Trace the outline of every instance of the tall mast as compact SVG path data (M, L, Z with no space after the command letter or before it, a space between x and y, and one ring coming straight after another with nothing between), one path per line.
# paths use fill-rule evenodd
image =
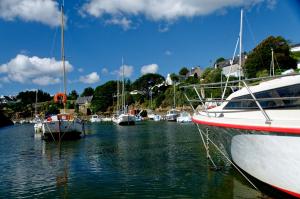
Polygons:
M270 73L271 75L269 76L275 76L275 72L274 59L274 51L272 47L271 50L271 54L272 52L271 56L272 54L271 67L272 67Z
M124 61L122 56L122 99L123 113L125 113L125 94L124 91L125 93L125 88L124 73Z
M174 90L173 103L173 108L176 109L176 105L175 94L175 86L176 84L174 80Z
M37 115L37 107L38 93L38 89L36 89L36 94L35 98L36 96L35 101L35 118Z
M120 80L120 76L118 76L117 85L117 115L119 112L119 106L120 108L119 101L120 94L119 90L120 90L119 86Z
M61 57L63 68L63 76L64 90L64 94L67 95L66 86L66 77L65 60L64 43L64 0L61 7Z
M241 9L241 13L240 28L240 34L239 36L240 40L240 44L239 48L240 46L239 59L239 88L240 86L241 77L242 65L242 47L243 31L243 9Z

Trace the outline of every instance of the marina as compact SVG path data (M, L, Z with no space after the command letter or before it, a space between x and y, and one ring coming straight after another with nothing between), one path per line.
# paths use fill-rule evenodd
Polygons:
M196 127L192 124L180 124L176 123L148 121L134 126L119 126L112 123L92 123L86 125L87 133L84 139L62 142L60 147L55 142L47 142L35 137L32 124L19 125L0 129L0 159L1 178L0 193L1 197L8 198L21 197L25 198L33 196L43 198L120 198L124 197L135 198L145 197L150 198L168 197L172 196L178 198L244 198L273 198L265 194L273 190L269 189L262 193L255 190L233 169L226 167L221 171L215 171L211 170ZM7 147L13 143L14 147Z
M154 198L245 199L285 199L300 198L300 1L258 0L231 0L216 2L201 0L163 0L159 1L139 0L116 1L94 0L75 1L53 0L0 0L0 129L0 198Z

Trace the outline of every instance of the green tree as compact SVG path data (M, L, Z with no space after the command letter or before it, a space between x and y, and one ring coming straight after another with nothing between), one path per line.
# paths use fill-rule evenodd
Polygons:
M178 74L177 76L175 73L171 73L173 74L170 74L170 77L172 81L176 82L180 81L179 80Z
M36 91L27 91L23 92L23 91L17 95L17 99L19 99L23 105L34 104L36 100ZM42 90L38 90L37 95L37 101L40 102L50 101L52 99L49 93L43 92Z
M79 96L76 90L73 90L69 93L68 98L70 100L76 100L78 97Z
M179 74L179 75L184 76L186 76L189 72L188 68L184 67L180 69Z
M81 97L88 96L93 96L94 94L94 89L91 87L87 87L87 89L86 87L81 95Z
M221 57L217 59L215 63L217 64L221 62L225 61L225 58Z
M133 82L132 86L132 90L138 90L142 92L146 95L148 95L150 91L150 88L156 85L160 84L165 81L165 78L159 74L151 74L149 73L142 76L135 81Z
M106 111L108 107L113 105L113 97L117 92L117 81L109 81L104 84L100 86L96 87L94 94L94 95L91 106L92 106L93 111L96 112L100 111L104 112Z
M290 48L287 41L283 37L279 36L278 37L270 36L264 40L253 49L249 54L244 66L244 71L247 78L253 78L259 75L266 74L266 72L261 72L265 70L269 75L270 71L271 55L272 49L274 50L275 64L275 70L277 66L282 71L292 68L295 69L298 62L292 57L290 52Z

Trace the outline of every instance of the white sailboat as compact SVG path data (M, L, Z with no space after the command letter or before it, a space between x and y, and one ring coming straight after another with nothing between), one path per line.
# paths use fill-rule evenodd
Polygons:
M119 82L118 80L117 103L117 112L115 116L112 118L113 122L119 125L135 125L135 116L128 113L128 108L126 107L125 92L125 87L124 74L124 70L123 57L122 59L122 84L121 101L121 110L119 110L119 95L120 97L119 90Z
M34 129L35 133L41 133L42 131L42 121L40 117L39 117L37 113L37 109L38 93L38 88L36 91L35 109L35 115L33 121L34 125Z
M61 54L63 69L64 89L64 93L57 93L54 97L54 101L58 103L63 103L64 107L63 113L51 116L50 116L43 122L42 127L42 139L48 140L59 141L67 139L76 139L80 138L84 130L84 126L81 120L72 114L66 112L65 106L67 101L66 80L65 62L64 47L64 4L62 4L61 9Z
M180 112L177 110L176 109L176 105L175 90L175 81L174 83L174 89L173 93L174 91L173 102L173 108L168 111L166 115L166 120L169 121L174 121L176 122L178 115L179 117Z

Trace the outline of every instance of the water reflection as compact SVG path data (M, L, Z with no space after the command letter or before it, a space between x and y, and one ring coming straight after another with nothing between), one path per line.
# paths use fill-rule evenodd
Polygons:
M87 125L87 134L85 138L80 140L63 142L59 145L52 142L45 142L35 138L32 125L0 129L0 166L1 172L0 196L4 198L40 198L167 198L254 198L261 197L257 191L252 189L239 175L230 169L225 169L220 172L210 171L201 142L194 125L179 125L175 123L160 122L156 123L147 122L140 125L127 127L110 124L95 124Z

